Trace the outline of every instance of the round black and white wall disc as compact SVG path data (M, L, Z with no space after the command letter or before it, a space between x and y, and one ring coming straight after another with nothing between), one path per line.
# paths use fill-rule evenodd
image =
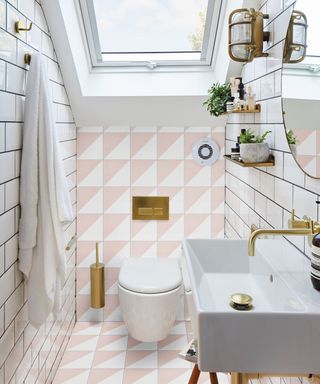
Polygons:
M220 155L220 150L218 144L213 140L209 138L204 138L199 140L193 145L192 152L192 156L195 161L199 164L203 166L207 166L211 165L219 159Z

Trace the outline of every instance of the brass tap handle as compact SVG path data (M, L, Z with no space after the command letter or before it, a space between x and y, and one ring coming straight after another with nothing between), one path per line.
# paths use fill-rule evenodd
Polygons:
M291 214L291 218L292 224L295 220L295 209L292 209Z
M291 228L311 228L312 226L311 222L312 222L311 218L307 216L303 216L303 219L301 220L296 220L295 217L295 211L296 210L292 209L291 215L291 219L288 222L288 227Z
M253 223L250 227L250 230L251 234L259 228L254 224Z
M320 233L320 222L318 221L314 221L313 224L313 233L316 234Z

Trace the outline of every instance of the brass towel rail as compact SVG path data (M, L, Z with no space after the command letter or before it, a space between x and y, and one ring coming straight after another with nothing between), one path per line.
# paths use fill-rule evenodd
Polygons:
M26 31L30 31L32 28L33 24L34 23L30 22L29 27L26 27L24 26L22 21L20 20L19 20L15 22L15 32L20 34L22 32Z
M72 236L70 240L66 246L65 249L67 251L69 251L72 247L76 241L76 235Z
M26 65L30 65L31 59L31 54L29 53L25 53L24 56L24 62Z

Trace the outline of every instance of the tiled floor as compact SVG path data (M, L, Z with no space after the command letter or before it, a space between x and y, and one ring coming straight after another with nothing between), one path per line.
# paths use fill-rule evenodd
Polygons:
M181 321L176 323L168 337L164 340L157 343L141 343L130 337L123 322L88 323L80 322L76 324L74 330L55 378L54 384L156 384L187 384L191 373L192 364L177 357L180 350L184 348L191 337L190 330L190 323ZM229 384L228 376L224 374L219 374L219 384ZM202 373L199 384L209 383L208 374Z

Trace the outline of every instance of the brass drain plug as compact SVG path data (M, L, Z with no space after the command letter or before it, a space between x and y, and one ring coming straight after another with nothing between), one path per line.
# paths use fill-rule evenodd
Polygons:
M234 293L236 294L232 294L231 297L230 305L233 309L241 311L248 311L252 309L253 307L252 302L253 300L251 296L247 294L241 293Z

